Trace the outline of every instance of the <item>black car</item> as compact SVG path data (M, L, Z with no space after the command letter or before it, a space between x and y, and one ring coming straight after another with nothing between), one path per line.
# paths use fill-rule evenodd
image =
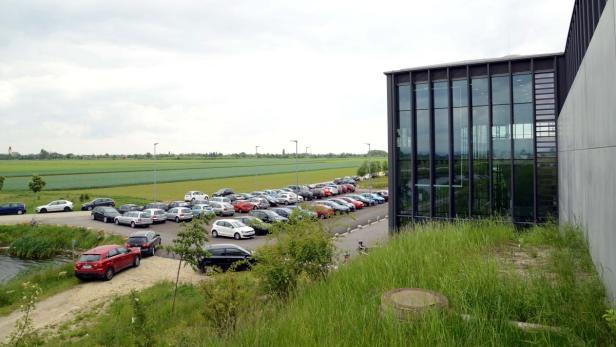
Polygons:
M279 215L274 212L270 210L253 210L248 213L252 216L256 217L267 223L281 222L285 222L289 220L288 219Z
M143 207L135 204L123 204L125 205L121 205L118 210L121 214L123 214L130 211L139 211L143 210Z
M302 196L304 200L308 201L314 199L314 195L309 189L307 186L303 186L291 185L288 187L297 195Z
M106 223L110 222L114 222L114 218L120 214L115 208L111 207L104 206L100 206L94 208L91 213L91 216L93 220L98 220L102 221Z
M387 203L388 199L388 191L384 190L375 192L377 194L383 198L384 198Z
M292 209L283 207L277 207L270 209L277 214L288 219L291 215L292 213Z
M277 199L275 196L267 194L263 194L265 195L257 196L266 200L267 200L271 207L272 206L278 206Z
M246 225L252 227L255 231L255 233L259 235L263 235L268 234L270 229L271 229L271 225L262 221L262 220L256 217L252 216L240 216L242 217L233 218L240 221Z
M138 231L130 234L128 239L125 245L127 248L132 247L139 247L141 250L141 254L146 254L154 257L157 248L161 247L162 240L160 235L148 230Z
M113 199L109 198L96 198L89 202L82 204L81 209L83 211L91 211L95 208L100 206L115 207L115 202Z
M312 188L310 191L313 195L313 199L320 199L324 197L325 195L323 188L322 188L314 187L316 188Z
M234 192L232 189L228 188L223 188L212 194L212 196L217 196L226 197L226 196L234 194Z
M169 207L167 203L158 202L154 202L146 205L145 204L144 210L147 209L161 209L166 211Z
M209 253L209 255L199 260L198 267L201 271L205 271L206 268L212 266L218 266L224 271L228 270L235 262L243 262L239 265L237 265L236 270L242 270L250 268L251 265L255 263L255 260L250 252L239 246L232 244L213 244L205 246L205 250Z

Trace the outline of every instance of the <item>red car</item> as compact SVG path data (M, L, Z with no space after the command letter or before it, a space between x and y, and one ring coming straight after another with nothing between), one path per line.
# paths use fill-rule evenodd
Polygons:
M75 274L78 279L83 280L87 278L102 278L106 280L111 280L115 274L129 267L136 267L140 266L141 252L139 248L128 248L117 245L106 245L94 248L83 253L75 264L74 269Z
M346 197L341 197L339 198L345 201L354 205L356 209L362 209L364 206L363 202L356 200L352 198Z
M256 205L254 203L244 200L237 200L232 203L232 204L234 208L235 212L244 212L246 213L256 209Z
M343 186L344 186L347 188L347 192L355 192L355 186L351 184L343 184Z
M321 219L329 218L333 216L334 216L335 213L333 209L327 206L319 204L315 204L317 205L314 205L314 210L317 214L317 217Z
M327 187L323 187L322 190L323 188L324 197L331 197L333 195L331 190Z

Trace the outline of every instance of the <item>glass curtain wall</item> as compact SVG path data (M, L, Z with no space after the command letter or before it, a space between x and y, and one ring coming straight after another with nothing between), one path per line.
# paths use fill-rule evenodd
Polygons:
M534 189L534 127L532 79L531 74L512 75L513 93L513 145L514 151L513 155L514 159L514 206L513 211L515 220L521 222L533 221Z
M473 215L478 216L488 216L490 213L490 205L489 166L489 115L488 104L489 100L488 83L488 78L472 78L471 83L472 109L472 143L473 155L472 159L473 163L473 182L474 198L472 207Z
M434 152L435 174L434 190L435 194L435 217L449 217L449 131L450 127L449 122L449 89L447 81L433 82L434 127Z
M397 94L398 106L397 136L396 141L398 164L398 177L399 177L397 190L398 194L398 203L399 213L412 215L412 191L413 187L412 174L412 143L411 110L411 89L410 85L399 85Z
M431 194L430 177L430 147L431 135L429 109L429 87L427 83L415 83L415 90L416 134L417 170L416 195L417 193L417 216L430 217Z
M453 153L454 169L452 187L454 193L455 217L466 218L469 214L469 196L468 139L468 83L465 78L464 80L456 80L452 81L452 97L453 119Z
M511 216L511 173L512 169L511 142L511 118L510 75L504 76L491 76L492 88L492 171L493 183L492 190L494 213L501 216Z

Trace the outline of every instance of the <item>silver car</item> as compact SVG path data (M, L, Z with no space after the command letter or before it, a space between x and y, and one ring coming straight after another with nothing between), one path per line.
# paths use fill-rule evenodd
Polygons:
M144 212L148 212L150 215L150 217L153 221L153 223L165 223L167 218L166 217L166 211L162 209L154 208L150 208L152 209L146 209L142 211Z
M225 197L213 197L208 201L212 202L225 203L231 203L231 200L229 198Z
M166 214L166 219L169 220L174 220L177 224L181 221L189 221L193 219L193 214L191 209L186 207L177 207L170 209Z
M286 192L288 193L281 193L277 195L277 203L287 205L291 204L295 204L298 202L297 197L294 193L290 193Z
M137 226L148 226L154 223L149 212L139 211L129 211L121 215L119 215L114 218L114 223L117 225L123 224L126 225L130 225L131 228L135 228Z
M211 201L210 206L212 208L216 215L223 216L232 216L235 214L235 210L233 206L231 204L223 202L212 202Z

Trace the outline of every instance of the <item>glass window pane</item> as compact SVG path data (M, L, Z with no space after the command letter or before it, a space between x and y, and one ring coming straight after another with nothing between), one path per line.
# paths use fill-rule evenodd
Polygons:
M429 112L426 110L416 110L417 140L417 197L418 201L417 208L417 214L420 216L430 216L430 127Z
M488 109L486 105L485 107L473 107L473 126L472 130L473 144L473 174L474 190L473 213L475 215L484 216L490 214L489 187L489 166L488 168L489 134Z
M412 214L412 188L413 184L412 177L412 161L408 160L401 160L399 163L399 171L400 169L399 178L398 196L399 202L399 214Z
M435 168L435 215L441 217L447 217L449 214L449 198L448 194L449 178L449 118L448 109L434 109L435 139L435 148L434 152Z
M411 131L411 111L399 111L399 116L397 134L397 139L398 155L400 159L406 158L410 160L411 152L411 142L412 138Z
M473 78L471 82L472 102L473 106L477 106L488 105L488 82L487 78Z
M511 130L510 105L494 105L493 109L492 133L493 155L493 160L492 165L494 210L497 215L506 216L510 216L511 196Z
M533 189L534 181L534 152L533 137L534 137L532 104L529 103L525 104L514 104L514 111L513 137L514 145L514 172L515 176L514 181L515 185L514 190L514 216L517 221L531 221L533 218L533 209L534 193Z
M511 128L510 109L510 105L496 105L492 107L493 113L492 129L493 151L493 159L511 159Z
M410 87L410 85L402 85L398 86L398 100L399 110L410 110L411 108Z
M513 91L514 103L528 103L532 102L532 97L531 74L526 74L522 75L512 75Z
M453 184L455 204L455 213L457 217L468 217L468 198L469 194L468 177L468 108L453 108L453 136L454 180Z
M514 104L514 123L513 127L514 149L514 159L533 159L534 155L533 144L533 117L532 104Z
M510 95L509 76L496 76L492 78L492 104L507 104L511 103L510 100Z
M415 85L416 101L416 109L428 109L429 105L428 84L426 83L420 83Z
M447 108L449 103L448 100L448 82L434 82L433 85L434 108Z
M468 87L467 80L456 80L452 82L452 99L453 107L468 106Z

